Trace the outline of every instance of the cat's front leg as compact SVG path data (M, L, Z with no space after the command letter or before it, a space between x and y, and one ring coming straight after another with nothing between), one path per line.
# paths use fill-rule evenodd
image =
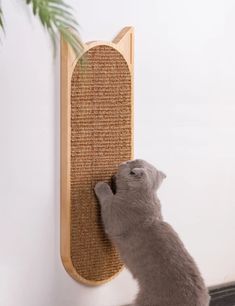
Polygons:
M110 187L107 183L103 182L98 182L95 187L95 192L100 204L101 208L102 221L103 223L106 234L111 235L112 227L113 227L112 220L113 219L112 212L112 204L114 196L114 195Z
M113 193L110 187L107 183L103 182L98 182L95 186L94 191L95 189L95 193L100 203L102 209L105 209L106 206L109 205L112 200L113 196Z

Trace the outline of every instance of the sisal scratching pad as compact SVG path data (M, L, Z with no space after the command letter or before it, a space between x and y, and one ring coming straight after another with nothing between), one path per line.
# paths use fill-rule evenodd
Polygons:
M84 283L94 285L103 283L113 278L121 269L123 265L117 252L105 234L102 225L99 205L94 193L94 186L99 181L109 181L112 174L116 172L118 164L132 158L132 89L133 55L132 41L133 33L132 28L125 28L112 43L93 42L86 45L84 53L80 58L75 60L72 52L64 42L62 46L62 69L61 74L62 80L61 129L61 252L63 263L66 269L73 278Z

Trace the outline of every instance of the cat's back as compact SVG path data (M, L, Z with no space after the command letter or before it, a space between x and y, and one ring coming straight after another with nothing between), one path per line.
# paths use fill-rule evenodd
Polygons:
M171 225L163 221L154 221L150 226L146 227L143 231L139 233L139 239L141 240L142 244L145 254L143 261L146 266L149 266L149 269L157 271L162 279L167 278L174 279L175 277L175 282L183 282L187 279L190 283L194 283L199 287L204 287L204 282L202 278L195 262L185 247L183 243Z
M190 299L199 301L201 299L205 301L209 300L208 293L196 264L184 246L178 235L168 223L161 221L155 221L146 226L136 226L133 230L126 234L126 236L122 241L122 248L123 252L121 252L124 262L133 274L149 292L157 293L168 296L174 292L175 296L173 301L177 302L178 297L182 303L185 298L186 303ZM196 305L207 305L206 303L198 304Z

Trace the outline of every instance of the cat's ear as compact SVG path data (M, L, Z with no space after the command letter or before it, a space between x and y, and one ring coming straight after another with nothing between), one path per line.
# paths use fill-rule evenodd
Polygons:
M155 190L158 190L161 185L163 181L166 177L165 173L164 173L161 171L157 170L156 180L155 183L155 187L154 185Z
M130 175L132 175L137 178L141 178L144 174L144 169L142 168L133 168L130 173Z
M166 174L164 172L160 171L158 171L158 174L161 181L166 178Z

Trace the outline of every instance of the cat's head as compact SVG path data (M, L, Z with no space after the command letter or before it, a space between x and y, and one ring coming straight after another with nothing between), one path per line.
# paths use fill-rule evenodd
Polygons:
M115 176L115 182L117 190L133 190L153 192L157 190L160 186L163 180L167 176L161 171L157 170L154 166L149 163L145 161L140 159L129 161L121 164L118 168L117 174Z

